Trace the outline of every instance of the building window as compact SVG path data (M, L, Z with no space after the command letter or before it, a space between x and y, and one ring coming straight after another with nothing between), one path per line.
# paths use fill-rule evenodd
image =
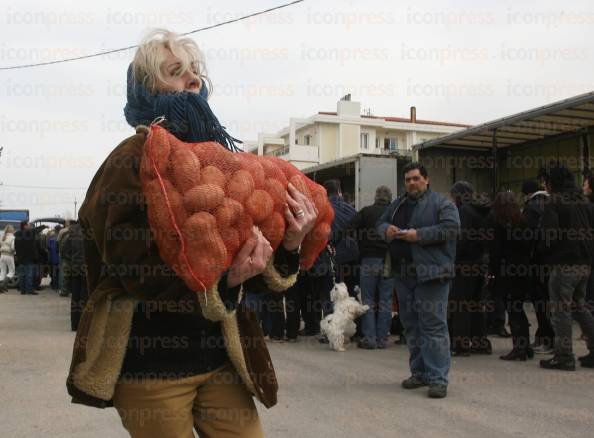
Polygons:
M367 150L369 147L369 134L367 133L361 133L360 136L360 141L361 149L363 149Z
M305 145L310 145L311 141L311 135L305 135L304 137L304 141Z
M295 138L295 144L299 144L299 140L297 136Z
M395 137L388 137L384 139L384 149L387 150L393 151L397 149L398 143L397 138Z
M375 143L375 147L376 149L380 149L380 137L378 136L376 136Z

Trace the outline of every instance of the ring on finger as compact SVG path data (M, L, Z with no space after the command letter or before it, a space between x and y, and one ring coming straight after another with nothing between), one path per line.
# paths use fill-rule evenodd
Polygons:
M301 209L300 209L295 212L295 216L298 218L301 218L305 216L305 212Z

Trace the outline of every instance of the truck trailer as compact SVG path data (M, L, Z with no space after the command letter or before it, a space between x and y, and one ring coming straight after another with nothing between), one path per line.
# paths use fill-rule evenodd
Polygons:
M338 179L341 184L344 199L358 210L365 206L373 204L376 188L381 185L386 185L392 190L393 198L402 193L404 189L402 182L403 181L402 170L405 164L410 161L410 157L399 155L379 155L362 153L303 169L303 173L316 182L322 184L329 179Z

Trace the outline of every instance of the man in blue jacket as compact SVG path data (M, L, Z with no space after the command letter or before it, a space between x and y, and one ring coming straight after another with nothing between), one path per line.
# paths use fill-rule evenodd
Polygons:
M394 201L377 222L377 232L389 242L389 252L399 304L400 315L409 348L411 376L402 382L404 389L413 389L428 385L430 398L446 398L450 363L450 345L447 322L447 309L449 289L455 273L456 240L460 229L460 221L457 209L452 202L430 189L427 170L421 163L413 162L404 167L404 173L406 193Z

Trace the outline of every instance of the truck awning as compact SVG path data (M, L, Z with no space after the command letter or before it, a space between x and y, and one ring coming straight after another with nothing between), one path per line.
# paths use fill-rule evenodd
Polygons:
M445 136L420 143L413 146L413 150L420 150L435 147L452 147L470 149L479 149L504 148L529 142L541 140L547 137L584 131L594 127L594 91L557 102L481 124Z

